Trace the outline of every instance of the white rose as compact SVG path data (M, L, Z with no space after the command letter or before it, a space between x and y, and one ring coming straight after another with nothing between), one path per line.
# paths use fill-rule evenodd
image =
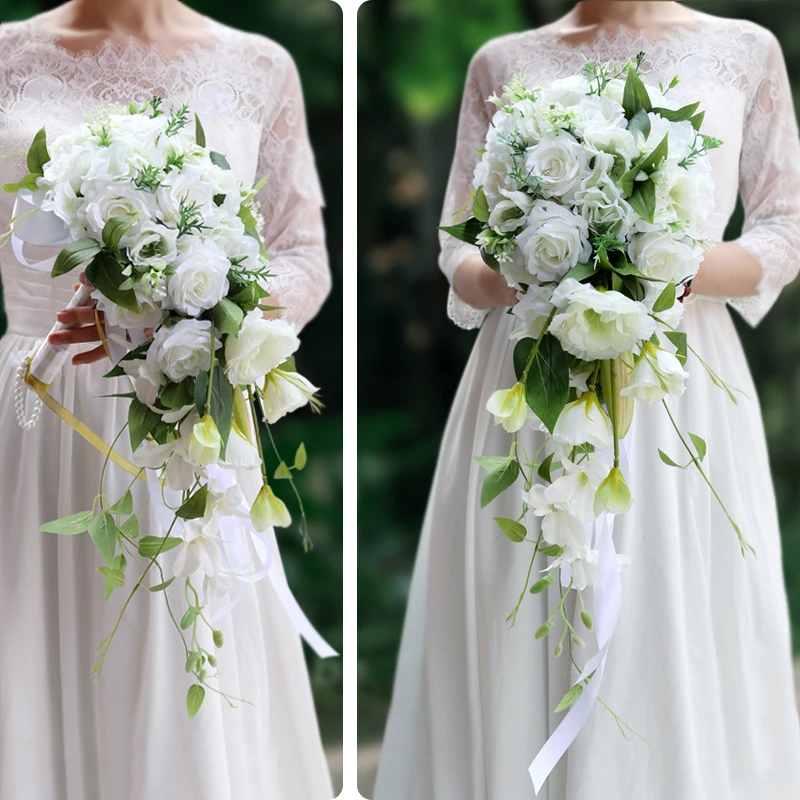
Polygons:
M641 272L651 278L666 282L678 283L695 275L702 260L702 248L667 231L638 234L632 236L629 246L629 257Z
M575 107L575 114L572 126L574 132L584 138L588 132L595 136L599 135L603 132L609 133L627 126L624 111L621 105L608 97L594 95L586 95L579 99Z
M549 330L557 337L566 351L584 360L613 359L635 348L638 343L651 337L655 329L655 322L648 314L647 309L643 303L634 301L615 291L601 291L590 285L582 284L570 278L561 283L553 294L552 302L559 310L554 317Z
M164 326L155 332L153 345L156 349L156 355L158 366L171 381L178 382L189 376L195 376L202 372L209 371L211 363L211 344L210 340L212 324L209 320L184 319L171 326ZM214 346L215 351L219 346L218 338Z
M483 188L491 211L502 198L500 193L502 189L515 190L519 188L509 176L513 170L514 154L510 147L497 139L491 130L487 137L486 148L475 170L473 185L477 188Z
M293 325L281 319L265 319L259 309L255 309L244 317L238 337L227 336L225 345L226 369L229 381L234 386L242 386L260 383L267 374L280 365L296 351L299 346L299 341Z
M498 232L512 232L523 225L533 205L533 199L524 192L516 191L500 190L500 194L505 198L496 204L489 217L489 225Z
M528 149L526 157L526 171L540 181L542 193L545 197L568 198L577 187L581 179L588 170L588 157L584 148L568 131L560 130L546 135L534 146Z
M146 218L140 218L129 231L124 234L120 240L120 245L126 249L128 257L133 264L138 267L157 267L170 263L175 259L177 252L177 232L160 224L153 222Z
M140 219L147 221L151 216L151 210L147 202L146 194L135 187L132 183L126 182L107 183L103 182L86 182L84 186L85 217L87 225L97 239L101 239L103 230L107 222L112 218L120 215L137 212L141 215Z
M617 78L608 82L603 90L602 95L621 105L624 95L625 80Z
M668 395L681 396L685 390L685 382L688 375L675 355L649 342L645 342L631 372L629 385L620 392L622 396L628 396L646 404L658 402Z
M139 306L139 311L135 312L118 305L107 298L98 291L93 292L92 296L97 300L97 308L104 312L107 324L130 330L143 330L147 328L157 329L166 318L166 312L145 295L137 282L134 286L134 290Z
M518 302L511 310L512 314L519 320L519 324L513 331L511 335L512 340L527 338L539 339L547 318L553 309L551 302L554 287L546 285L531 284L525 293L518 293Z
M540 96L546 104L559 104L565 107L570 107L579 104L582 99L586 97L589 90L588 81L583 76L575 75L553 81L547 88L543 89Z
M659 199L664 203L664 211L668 221L683 220L687 223L689 232L701 238L704 233L707 219L714 209L714 183L710 173L710 160L701 158L687 170L680 167L674 167L664 173L660 187L657 179L657 187L663 189L660 193L657 189L657 213L659 209Z
M518 245L524 258L528 272L540 281L545 282L560 279L567 271L578 263L589 258L591 254L591 247L588 237L588 224L586 220L554 202L540 200L535 202L529 215L527 227L517 238Z
M193 237L192 246L177 258L175 272L167 279L167 290L169 301L175 309L188 316L197 316L205 310L215 307L229 290L228 274L231 265L227 256L217 243L211 239L198 239Z
M97 180L110 182L128 178L132 180L139 166L131 163L129 145L124 141L114 141L108 146L101 146L92 154L88 168L84 174L84 180L89 181Z
M599 449L603 449L609 446L613 439L612 423L610 418L601 405L595 393L590 391L585 393L577 400L567 404L558 417L553 432L553 439L568 445L578 446L588 443Z
M574 203L583 218L594 227L609 226L618 237L626 237L635 220L635 215L630 205L624 198L620 189L610 176L609 171L613 166L613 156L607 153L600 152L595 155L595 165L591 173L581 181L580 188L574 193Z
M281 370L276 368L267 375L260 398L265 419L268 424L273 424L286 415L308 404L310 399L318 389L299 373Z
M167 174L154 195L164 223L177 225L181 218L180 207L195 206L197 212L204 219L215 214L217 207L214 202L215 188L208 179L209 165L189 163L185 162L183 167L179 172L173 171Z

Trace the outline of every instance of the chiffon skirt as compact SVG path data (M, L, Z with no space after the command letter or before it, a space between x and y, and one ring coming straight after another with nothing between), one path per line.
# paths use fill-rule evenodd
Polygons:
M702 435L707 441L706 472L758 555L743 557L733 530L697 471L669 468L658 459L658 448L685 464L680 443L661 404L636 407L631 454L632 511L614 522L616 550L631 559L623 575L623 609L611 647L599 698L648 742L631 735L626 741L610 712L596 704L588 723L539 794L539 800L797 800L800 796L800 727L794 699L790 634L776 508L760 411L755 390L730 314L723 303L696 296L687 306L682 326L693 346L726 381L745 393L736 406L710 380L690 355L688 388L684 396L667 401L680 428ZM551 713L572 681L567 654L554 658L552 637L538 642L533 635L557 603L557 584L541 595L526 594L513 630L505 621L524 585L531 545L514 544L498 532L493 516L518 516L519 494L511 490L482 510L478 504L482 473L473 460L476 455L507 455L510 438L484 409L491 392L514 382L508 333L514 318L495 310L483 326L466 369L445 432L417 556L375 800L531 800L536 796L526 769L563 716ZM525 431L525 444L531 454L538 449L543 434Z
M225 642L219 653L219 689L250 702L233 709L211 691L195 720L188 720L184 700L190 681L184 670L185 653L161 597L142 590L134 598L95 685L90 677L100 642L111 632L139 565L128 564L128 587L116 590L107 603L103 599L103 579L94 569L102 564L88 536L57 536L37 532L43 522L91 508L104 458L45 408L35 429L23 433L15 418L13 385L19 361L31 352L44 331L23 329L39 318L15 311L15 329L0 340L0 598L0 800L307 800L330 800L333 794L321 744L302 647L268 581L246 587L235 611L220 623ZM85 367L65 366L51 393L106 440L111 441L126 420L126 401L98 396L127 389L102 378L107 362ZM106 472L105 491L116 500L131 478L113 464ZM149 511L141 521L142 535L163 535ZM183 607L182 589L170 586L176 608ZM137 509L143 508L145 498L138 488Z

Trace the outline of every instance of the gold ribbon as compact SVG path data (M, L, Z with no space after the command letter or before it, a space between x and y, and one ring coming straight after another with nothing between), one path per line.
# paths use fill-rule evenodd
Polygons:
M145 481L144 469L136 466L116 451L84 423L57 401L49 392L49 386L40 381L30 374L29 363L24 378L26 384L32 388L44 404L86 441L101 453L134 477Z

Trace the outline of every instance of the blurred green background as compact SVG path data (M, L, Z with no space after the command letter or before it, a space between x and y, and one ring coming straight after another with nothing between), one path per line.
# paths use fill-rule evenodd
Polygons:
M359 730L363 745L380 737L389 699L405 604L418 537L443 425L476 333L457 329L446 318L447 282L437 269L437 225L454 146L458 110L468 61L477 48L494 36L546 24L567 12L574 3L553 0L372 0L360 9L359 214L360 245L359 322L362 337L359 350L359 676ZM800 415L800 294L789 289L757 331L739 325L763 406L784 538L785 571L792 608L796 646L800 646ZM752 19L773 31L782 43L800 109L800 3L710 0L686 4L715 15ZM737 236L742 216L738 211L727 237ZM369 780L365 779L360 788L369 797Z
M291 585L306 613L334 648L340 651L342 638L341 491L342 402L341 369L341 201L342 186L341 169L342 138L341 91L341 13L339 7L328 0L239 0L235 3L224 3L213 0L188 0L191 7L233 27L266 35L286 47L296 61L302 79L312 142L327 201L326 220L334 290L322 311L303 333L303 345L298 355L299 368L321 389L326 408L320 417L305 411L295 413L274 428L281 451L291 455L299 442L305 441L309 454L309 465L297 480L305 503L315 550L304 556L294 529L280 533L281 552ZM323 736L330 747L341 743L341 665L339 659L320 660L307 650ZM24 19L61 3L30 0L0 0L0 21ZM0 307L0 334L5 330L5 317Z

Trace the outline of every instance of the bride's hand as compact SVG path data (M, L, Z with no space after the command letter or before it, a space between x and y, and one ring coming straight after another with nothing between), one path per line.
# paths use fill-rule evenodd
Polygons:
M51 334L48 339L49 343L56 345L69 345L79 343L102 342L98 330L94 306L82 306L60 311L57 315L58 322L72 327ZM96 362L105 358L107 354L104 345L99 346L85 352L75 355L72 359L72 364L79 365ZM105 321L103 312L97 312L100 326L105 334ZM85 286L92 286L83 273L79 279ZM79 285L77 283L73 289L77 290Z
M465 302L474 308L485 309L514 306L518 301L515 290L509 287L505 279L489 267L478 255L467 257L457 268L453 277L452 287L456 294Z

